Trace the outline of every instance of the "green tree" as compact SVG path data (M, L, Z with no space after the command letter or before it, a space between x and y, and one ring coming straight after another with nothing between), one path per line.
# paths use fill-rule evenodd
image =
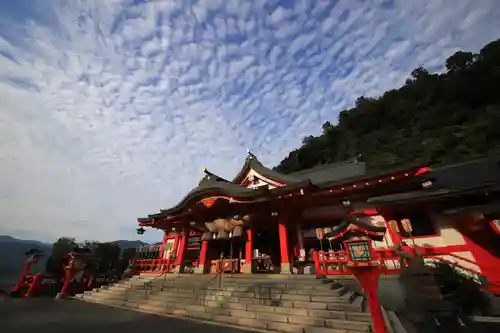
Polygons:
M46 266L45 270L48 274L57 278L61 278L63 275L62 266L64 262L64 256L68 253L74 251L78 247L76 242L74 238L61 237L53 244L52 249L51 255L46 262Z
M388 91L378 98L359 97L352 109L340 111L337 125L327 122L322 126L322 134L318 136L309 136L304 139L301 147L289 153L275 169L281 172L288 173L313 167L320 164L339 161L361 154L370 171L374 171L399 166L418 159L430 158L437 164L460 162L500 149L500 134L497 128L500 121L500 95L497 90L500 85L500 39L484 46L478 54L458 51L445 61L447 72L434 74L421 67L412 71L408 80L402 87Z
M454 72L468 69L474 62L474 54L470 52L468 52L458 51L446 60L446 69L451 72Z

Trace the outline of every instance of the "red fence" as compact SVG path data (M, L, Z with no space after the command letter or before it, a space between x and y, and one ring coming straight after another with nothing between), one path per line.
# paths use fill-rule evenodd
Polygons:
M172 265L172 259L139 259L135 261L136 269L136 273L149 273L156 272L160 273L169 271Z
M324 252L320 251L314 253L315 266L317 275L335 275L352 274L347 265L351 261L344 251L332 252ZM439 261L446 262L464 271L473 277L477 278L481 274L479 270L471 267L467 267L459 262L469 263L477 266L476 262L467 258L451 253L444 253L432 247L418 247L418 250L423 254L425 259L431 259L434 261ZM380 262L383 268L382 274L399 274L401 270L400 264L401 260L395 249L374 249L375 253L375 260ZM414 248L406 248L406 252L414 254L416 253ZM441 255L451 256L452 260L448 260L444 258L438 257Z

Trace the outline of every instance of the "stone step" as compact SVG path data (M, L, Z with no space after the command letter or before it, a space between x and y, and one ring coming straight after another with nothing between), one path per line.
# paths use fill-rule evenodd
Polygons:
M163 313L231 324L259 329L276 330L284 332L328 333L337 332L371 332L371 323L367 314L359 314L334 311L326 311L321 313L316 310L306 310L306 312L297 312L298 309L288 309L276 307L273 313L268 308L256 307L250 307L250 310L246 310L230 309L222 307L213 307L195 304L171 303L154 302L138 303L123 301L108 301L103 303L104 304L119 306L163 314ZM326 317L313 317L317 315L321 315ZM308 316L300 315L298 314L307 314Z
M237 301L242 298L242 302L251 303L262 303L259 301L252 301L252 299L263 300L268 300L264 303L288 304L294 301L305 302L342 303L348 304L357 297L353 291L347 291L343 288L338 290L333 290L326 294L318 294L312 291L300 291L300 294L268 292L244 292L221 290L212 289L206 290L196 290L196 288L187 289L181 288L174 288L167 286L163 291L159 290L150 290L124 289L103 289L91 292L85 292L84 295L93 295L97 298L116 298L123 299L144 298L147 296L162 294L164 298L188 298L197 297L202 295L204 300L216 300Z
M238 288L273 289L281 291L291 289L299 291L300 290L323 291L327 292L334 289L338 289L340 286L336 284L293 284L271 283L259 283L245 284L241 283L224 281L222 284L222 288ZM214 288L218 287L217 282L207 283L202 284L200 283L196 284L189 281L182 281L168 280L164 282L162 281L154 286L175 286L179 288L183 287L188 289L197 288Z
M337 285L326 288L314 289L309 288L301 289L288 289L296 286L289 286L285 288L271 284L261 284L249 285L234 283L223 283L222 287L226 290L242 291L243 290L273 290L281 292L300 294L301 293L314 294L318 295L331 290L337 290L344 287ZM206 285L206 289L219 289L216 283Z
M106 302L117 303L123 306L124 303L128 303L132 307L137 307L142 304L176 304L180 307L193 306L200 306L215 308L221 308L233 310L256 311L268 313L275 313L329 319L343 319L367 322L371 321L369 313L353 312L351 307L348 307L344 310L318 310L303 308L294 308L293 302L281 304L256 300L256 303L248 303L244 300L233 298L234 299L221 298L220 300L212 299L206 299L202 296L192 294L190 295L183 295L183 297L171 298L166 295L152 295L148 298L140 297L129 299L125 299L122 297L89 297L75 296L77 298L99 302ZM330 304L326 304L327 309Z
M221 290L223 291L213 290L199 290L195 292L197 295L212 296L218 296L223 298L250 299L265 299L277 301L291 301L314 302L337 303L350 303L356 296L355 292L350 291L340 297L333 294L324 296L303 294L291 294L269 293L241 292L229 291ZM160 293L166 297L181 297L195 293L169 289L168 288L160 292L154 293L153 294Z
M194 294L205 299L249 299L261 299L277 301L292 301L315 302L338 303L350 303L355 298L356 294L352 292L349 292L342 296L329 296L303 295L281 294L269 294L247 293L220 291L210 291L200 290ZM185 297L191 297L192 293L182 293L166 289L162 292L154 293L154 295L165 295L166 298Z
M275 307L295 308L315 310L326 310L343 311L362 312L362 308L363 298L360 296L355 297L352 302L331 302L319 301L315 302L309 301L270 299L266 298L260 298L230 297L219 295L201 295L187 296L183 297L176 294L162 292L157 294L151 295L147 298L156 301L171 303L178 303L193 304L197 302L202 302L214 305L217 303L233 303L245 304L250 307L261 306L264 311L268 311ZM139 302L144 301L144 298L136 298Z
M218 316L231 317L226 319L228 323L244 326L249 326L253 328L272 329L269 327L285 327L289 324L295 333L297 329L310 326L314 327L347 330L355 332L371 332L371 323L368 321L360 321L336 318L317 318L306 316L301 316L283 311L288 309L281 309L283 313L269 310L270 306L265 308L259 307L252 307L246 310L236 310L217 307L212 307L194 304L190 305L186 304L149 302L148 303L136 304L128 303L141 310L188 316L208 320L219 321L213 317ZM281 328L282 331L288 332L289 330ZM282 326L271 323L276 323L283 324Z
M314 275L287 274L224 274L224 277L237 279L248 280L267 280L265 281L274 280L315 280L319 281L324 279L319 279Z
M147 295L142 293L130 294L105 292L97 293L93 293L89 295L81 295L81 298L100 300L106 300L129 301L137 303L142 303L149 300L168 303L173 303L196 304L200 303L216 306L216 303L243 304L239 306L234 304L233 308L242 308L246 305L251 305L266 306L290 308L297 308L315 310L331 310L336 311L363 312L363 297L357 295L352 292L352 299L335 297L331 298L325 298L321 296L312 296L310 300L282 300L281 297L288 296L300 296L298 295L273 295L277 298L257 297L228 296L221 292L215 292L218 294L188 293L179 293L164 291Z
M112 287L101 289L97 292L86 293L73 298L89 302L118 306L163 314L177 315L247 327L285 332L316 333L344 333L367 332L371 330L371 322L370 313L363 312L364 298L335 283L324 283L323 281L309 278L300 283L298 279L291 283L289 278L283 278L272 281L261 278L245 278L224 279L223 290L218 290L216 285L207 284L205 275L204 279L181 276L173 276L169 279L153 281L150 288L147 292L138 284L131 288L125 284L118 284Z
M106 305L126 307L160 314L167 314L177 316L182 316L209 321L246 327L257 329L266 329L266 330L290 333L349 333L360 332L355 330L351 330L321 327L307 326L281 322L271 321L267 321L260 319L256 319L231 316L209 312L189 311L185 309L177 309L173 307L164 307L149 305L150 306L143 305L139 308L138 306L132 305L128 302L122 302L117 301L113 302L107 302Z
M224 281L222 287L227 290L243 290L247 289L266 290L276 290L277 292L281 292L291 290L291 293L307 293L309 292L319 294L323 292L328 292L332 290L336 290L342 288L342 285L338 284L330 284L308 285L301 284L297 285L291 284L269 283L255 283L250 284L238 283L234 281ZM150 289L157 289L165 287L173 287L187 289L218 289L218 284L214 281L209 281L212 283L194 283L188 280L183 281L171 280L160 280L151 284L131 285L135 289L143 289L147 286ZM113 288L124 289L131 287L128 285L120 285Z

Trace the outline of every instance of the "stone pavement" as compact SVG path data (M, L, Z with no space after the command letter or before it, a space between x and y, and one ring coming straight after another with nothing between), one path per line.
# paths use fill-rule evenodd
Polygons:
M153 315L95 304L71 300L55 301L51 299L38 298L30 299L14 299L0 296L0 332L5 333L27 333L31 332L44 333L109 333L113 332L126 333L136 333L140 332L155 333L195 333L199 332L208 333L249 333L253 331L224 326L207 324L174 318Z

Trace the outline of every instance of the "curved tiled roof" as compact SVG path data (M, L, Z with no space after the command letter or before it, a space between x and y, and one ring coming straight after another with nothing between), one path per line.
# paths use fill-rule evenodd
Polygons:
M500 156L496 154L488 157L466 162L434 168L429 172L418 177L413 180L422 184L422 188L415 191L395 193L369 198L367 202L379 204L392 204L440 199L448 198L468 193L495 191L500 190ZM429 187L423 188L425 182L429 182Z
M350 233L354 232L358 232L363 233L372 239L377 240L382 240L386 231L386 227L381 227L375 226L365 222L360 221L359 219L354 216L350 215L331 231L325 234L326 238L331 240L343 238L348 237ZM349 228L351 224L355 227L353 229Z
M152 219L179 214L190 206L208 197L228 197L238 200L246 200L250 201L265 197L276 197L303 189L324 189L356 182L363 182L367 179L378 176L365 174L365 164L354 160L338 163L319 166L319 167L303 171L294 175L284 175L267 168L261 164L255 156L250 154L247 158L243 167L233 181L229 181L204 169L205 175L200 181L198 186L193 189L177 204L169 209L161 210L160 213L149 215L148 218L138 219L139 224L145 224ZM263 176L277 182L287 184L285 186L268 189L267 187L249 188L239 185L251 168ZM415 165L406 169L416 168ZM386 175L388 172L378 175ZM336 171L340 171L341 175Z

